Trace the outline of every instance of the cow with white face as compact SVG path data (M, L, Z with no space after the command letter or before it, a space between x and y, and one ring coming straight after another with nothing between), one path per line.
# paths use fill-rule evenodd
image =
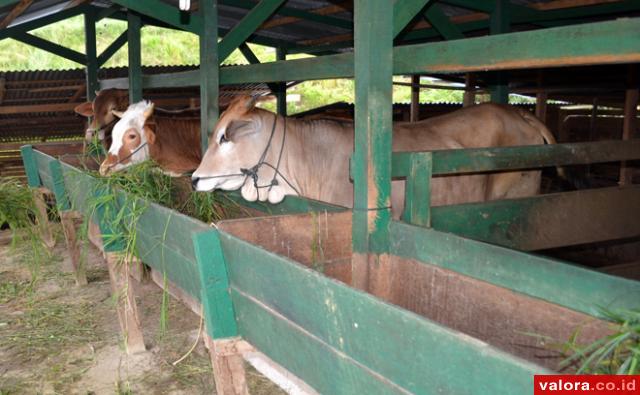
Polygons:
M348 207L353 205L353 188L349 175L349 161L354 145L354 128L352 122L323 119L307 120L281 117L263 109L255 108L256 100L250 97L240 97L233 100L214 128L205 156L192 176L193 189L201 191L241 189L243 198L250 201L280 202L286 195L298 195ZM418 122L393 124L393 151L426 151L497 146L511 146L555 143L553 137L543 124L528 112L513 107L493 104L482 104ZM537 195L540 184L540 171L519 171L488 174L436 177L432 180L432 205L441 205ZM404 205L404 180L392 181L391 205L394 217L401 215Z
M200 141L200 117L187 118L183 117L178 118L158 117L153 116L154 104L149 101L142 101L129 106L125 112L112 111L114 115L121 119L113 126L112 135L112 143L108 150L107 156L100 167L100 174L104 176L112 172L121 170L136 163L140 163L148 159L153 159L162 169L166 173L173 176L179 176L192 171L197 167L201 160Z

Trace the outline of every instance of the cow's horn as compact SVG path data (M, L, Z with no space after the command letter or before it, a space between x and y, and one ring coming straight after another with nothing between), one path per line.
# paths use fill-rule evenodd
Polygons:
M149 118L153 113L154 109L155 106L153 102L150 102L149 106L146 108L143 114L145 119Z

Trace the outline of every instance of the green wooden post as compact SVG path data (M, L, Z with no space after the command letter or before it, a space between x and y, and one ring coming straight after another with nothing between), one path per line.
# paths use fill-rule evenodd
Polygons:
M213 230L203 231L192 236L196 258L200 275L201 287L201 299L207 334L213 339L234 337L238 335L238 331L235 319L235 315L229 289L230 287L227 269L219 237L218 232Z
M393 2L356 0L355 5L354 49L355 91L355 137L353 179L354 177L354 199L352 239L354 256L352 260L353 286L363 289L368 288L368 262L370 252L376 256L387 253L389 246L389 225L391 218L390 199L391 175L392 127L392 73L393 17Z
M53 192L55 196L57 206L60 211L65 211L70 210L71 206L66 190L64 178L61 165L58 160L54 160L49 163L49 167L52 179L53 188Z
M37 187L41 186L41 182L38 170L33 151L33 147L30 145L26 145L21 147L21 153L23 160L25 171L27 177L28 187Z
M501 34L509 32L510 27L509 0L496 0L496 5L490 16L490 35ZM508 75L506 71L499 71L491 74L490 83L490 87L491 101L498 103L508 104L509 99L508 80Z
M141 21L140 16L128 11L127 16L128 28L127 32L128 42L128 65L129 93L130 103L135 103L141 101L143 96L142 77L141 48L141 42L140 38L141 34Z
M84 13L85 33L86 70L86 82L87 100L93 100L95 97L95 92L99 90L98 73L98 69L99 67L97 59L96 38L96 12L92 9Z
M420 153L414 153L411 158L409 175L407 175L405 187L405 205L402 219L406 222L416 225L430 227L431 225L431 209L430 205L431 199L432 156L431 152L422 152Z
M200 0L200 11L203 22L203 27L199 37L200 45L200 84L201 106L201 147L203 154L206 150L208 145L208 134L212 131L218 118L219 72L218 46L217 42L218 36L218 21L217 0Z
M277 91L275 92L277 100L277 113L282 116L287 116L287 101L286 82L282 82L277 84ZM285 61L287 53L285 48L279 47L276 50L276 61Z

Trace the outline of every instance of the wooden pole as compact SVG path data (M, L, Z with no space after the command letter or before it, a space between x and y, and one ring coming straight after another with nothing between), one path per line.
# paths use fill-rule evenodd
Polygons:
M638 106L639 98L637 67L629 66L628 85L625 95L624 117L622 139L625 140L629 140L633 138L637 127ZM619 182L620 185L628 185L633 183L633 168L629 167L626 162L622 162L620 171Z
M465 76L465 91L463 97L463 107L466 107L474 105L476 96L475 85L476 81L475 74L471 73L467 73Z
M55 239L52 232L51 224L48 217L47 205L44 198L49 191L44 188L34 188L32 192L36 210L37 222L37 226L42 239L47 248L52 249L55 245Z
M411 98L410 117L410 121L415 122L419 121L420 117L420 85L419 87L420 81L420 75L412 75L411 80Z
M71 267L68 268L74 273L76 285L81 286L87 285L88 283L84 266L82 264L80 246L78 241L76 232L77 226L77 222L80 218L80 214L70 210L60 212L61 223L67 246L70 256Z
M509 0L495 0L495 8L490 17L490 34L492 35L508 33L510 29L510 17L509 8L510 4ZM491 73L491 80L490 89L491 101L497 103L508 104L509 99L508 74L506 71L499 71Z
M219 81L218 36L218 4L217 0L202 0L200 3L200 12L204 25L199 37L200 47L200 88L201 110L201 148L203 155L208 146L208 134L212 132L218 118L219 106L218 100L219 94Z
M130 103L136 103L142 100L143 96L142 77L141 44L141 19L139 15L132 12L127 12L127 18L128 28L127 32L128 42L128 66L129 88L129 93Z
M277 113L282 116L287 116L287 89L286 82L281 82L277 84L276 99L277 97ZM279 47L276 50L276 60L281 61L286 60L286 49Z
M134 290L134 282L129 280L129 261L120 253L106 252L106 261L109 273L112 293L116 299L116 307L119 321L122 332L125 339L126 350L128 354L132 354L145 351L144 341L136 304Z
M546 125L547 111L547 104L548 94L545 92L541 92L536 95L536 110L535 108L536 117L541 120Z
M354 199L352 236L353 244L352 269L352 285L357 288L366 290L369 286L369 262L374 266L384 266L383 261L388 260L389 238L389 226L391 218L390 196L391 188L392 114L392 89L394 13L393 2L383 1L355 0L354 5L355 10L354 25L355 37L354 44L355 94L355 147L353 157Z
M95 92L99 89L97 52L96 45L96 16L94 10L90 10L84 13L85 33L85 48L87 61L86 68L86 88L87 100L92 101L95 97Z

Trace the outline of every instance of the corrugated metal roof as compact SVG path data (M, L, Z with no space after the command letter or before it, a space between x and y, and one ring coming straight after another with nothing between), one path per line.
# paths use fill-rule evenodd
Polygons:
M0 72L0 79L4 79L5 91L4 97L0 105L0 110L11 111L11 113L0 113L0 141L12 141L23 138L60 137L72 135L83 135L86 127L84 118L75 114L72 108L86 100L85 75L84 69L70 69L68 70L45 70ZM166 88L145 90L145 98L153 99L186 99L179 101L183 103L190 98L199 99L199 87L190 88ZM253 84L234 85L221 87L220 100L222 105L235 95L244 94L267 93L270 89L264 84ZM191 70L198 67L191 65L184 66L146 66L142 68L145 74L155 74ZM98 76L102 79L127 77L127 67L103 68ZM62 107L54 111L42 111L41 105L58 105ZM183 107L183 104L173 106L170 104L162 107L170 108Z

